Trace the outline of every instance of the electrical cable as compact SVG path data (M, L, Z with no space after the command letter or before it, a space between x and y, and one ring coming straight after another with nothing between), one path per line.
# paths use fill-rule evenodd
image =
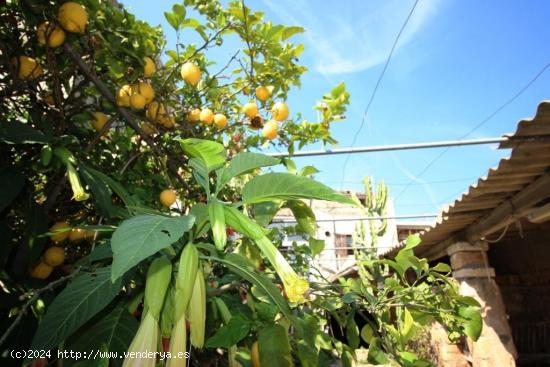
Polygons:
M542 74L550 67L550 63L547 63L532 79L515 94L501 105L494 111L465 134L458 138L457 140L461 140L465 138L474 132L490 120L501 111L506 107L513 102L525 92L531 85L535 83ZM419 178L429 170L451 147L446 147L415 176L415 178L410 180L408 185L405 186L397 195L394 200L396 200L405 192L406 192L413 182Z
M384 66L381 72L365 109L360 126L355 135L352 141L351 147L353 147L365 123L368 112L371 106L379 87L382 80L384 76L389 64L395 50L398 42L403 32L412 16L417 5L420 0L416 0L412 7L400 29L394 41L387 58ZM348 154L344 163L342 173L342 181L344 180L345 176L346 167L349 160L350 155Z

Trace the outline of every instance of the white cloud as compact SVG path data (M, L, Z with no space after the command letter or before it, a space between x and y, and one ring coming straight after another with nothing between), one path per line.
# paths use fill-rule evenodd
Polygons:
M396 36L411 8L412 2L405 2L401 0L384 0L373 5L369 2L359 1L324 2L301 0L263 0L267 7L280 18L282 23L300 25L306 28L305 35L308 47L314 49L314 56L316 60L315 70L325 75L352 73L361 71L384 62ZM418 4L413 15L398 44L397 49L401 48L411 42L414 37L435 14L439 6L440 0L421 0ZM330 3L330 7L325 6Z

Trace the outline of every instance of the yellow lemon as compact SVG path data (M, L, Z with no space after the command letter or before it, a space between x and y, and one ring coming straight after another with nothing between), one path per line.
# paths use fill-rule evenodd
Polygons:
M272 115L275 120L279 121L283 121L287 119L289 115L289 110L287 105L283 102L278 102L273 105L273 106L271 110Z
M147 107L146 116L152 121L156 121L165 115L166 111L164 105L156 101L152 101Z
M257 116L259 112L256 104L252 102L248 102L250 103L245 104L242 109L243 113L249 118L251 119Z
M53 270L53 267L45 263L41 262L35 266L30 273L31 277L39 279L44 279L48 278Z
M169 189L164 189L161 193L159 198L162 205L168 207L172 206L176 201L176 194L173 190Z
M84 33L88 20L88 15L85 8L81 5L75 2L66 2L59 8L58 13L58 20L62 27L66 30L70 32L77 33Z
M150 77L154 74L156 70L156 66L153 60L149 57L145 57L143 58L144 64L144 77Z
M70 231L69 236L69 241L75 243L76 243L80 242L86 238L87 232L86 230L79 228L74 228Z
M263 86L260 86L256 88L255 92L257 99L261 101L265 101L269 98L271 94L268 88L267 88Z
M47 44L49 47L54 48L61 46L64 43L66 35L62 28L61 28L56 25L52 25L48 22L42 22L37 28L36 32L39 43L43 44L43 45Z
M158 122L162 125L167 128L171 128L175 126L175 118L172 116L163 116L165 117L161 117L160 121Z
M14 67L18 73L18 77L23 80L30 80L35 79L39 77L44 73L41 67L35 59L27 56L20 56L17 58L13 58L12 63Z
M142 95L145 99L145 103L147 104L151 103L154 99L155 95L155 92L151 84L144 82L142 82L137 85L137 92Z
M69 236L70 228L71 228L68 223L64 222L56 222L48 231L54 233L50 236L53 242L58 243L59 243L65 240Z
M91 115L93 116L92 123L92 125L95 130L99 132L104 127L108 120L108 116L101 112L95 112Z
M199 121L200 121L200 116L201 110L197 108L190 111L187 116L187 120L190 122L195 123Z
M132 86L128 85L124 85L118 90L117 94L116 99L118 106L125 107L130 107L130 97L132 94Z
M188 62L183 65L182 64L181 71L180 69L182 79L187 83L193 86L196 86L200 80L201 76L201 72L197 65L194 64L194 63Z
M269 120L264 126L262 131L262 135L268 140L272 140L276 138L278 134L278 125L277 121L273 120Z
M48 248L43 255L43 259L44 263L53 267L60 265L64 262L65 258L65 253L63 248L55 246Z
M137 94L133 94L130 98L130 103L132 108L136 110L141 110L145 107L146 103L146 100L144 96L136 93Z
M212 124L212 123L214 119L214 113L209 108L205 108L204 110L203 108L200 114L200 121L206 124Z
M219 114L215 114L214 119L214 124L215 124L217 128L223 128L227 126L227 119L225 115L223 114L217 113Z

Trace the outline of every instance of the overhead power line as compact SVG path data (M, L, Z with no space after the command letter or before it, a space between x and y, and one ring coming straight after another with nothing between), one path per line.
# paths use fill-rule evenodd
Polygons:
M354 147L357 139L364 125L369 111L376 94L390 62L399 40L403 32L412 16L417 5L420 0L416 0L407 16L398 33L393 43L383 68L376 83L368 102L362 117L362 120L358 129L355 134L350 147ZM348 155L344 163L342 171L342 181L344 181L347 166L350 156Z
M547 63L532 79L515 94L501 105L494 111L489 115L477 124L469 131L465 134L459 137L458 139L461 140L467 137L493 118L497 114L523 94L531 85L535 83L542 74L550 67L550 63ZM449 149L448 147L442 151L419 172L414 178L409 181L409 184L404 187L398 194L395 198L396 201L403 193L407 191L414 181L421 177L444 155Z
M341 148L329 150L318 150L294 152L292 155L293 158L297 157L346 154L380 152L389 151L406 150L447 147L472 145L493 144L508 141L509 137L495 137L493 138L489 138L465 140L442 141L418 143L402 144L376 146L364 147L359 147ZM275 152L273 153L268 153L268 155L275 157L288 157L291 155L287 152Z

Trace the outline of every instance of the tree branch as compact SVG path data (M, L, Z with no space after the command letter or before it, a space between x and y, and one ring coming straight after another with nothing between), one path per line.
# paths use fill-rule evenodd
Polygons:
M71 58L82 72L96 87L101 94L114 106L117 111L130 126L134 130L140 135L143 140L147 142L162 168L164 167L163 163L161 159L162 153L156 146L152 138L144 132L134 120L130 112L126 109L119 106L118 105L114 96L110 89L104 84L82 59L79 54L75 52L71 46L66 42L63 47L65 51ZM176 170L171 169L176 176L179 177ZM169 182L171 184L169 176L165 177ZM186 181L180 180L183 184L187 185Z
M26 313L27 309L33 305L37 300L42 293L48 290L51 290L76 276L80 272L81 268L76 268L72 273L66 276L60 278L50 283L44 287L37 290L31 291L24 294L19 298L22 300L30 296L32 297L25 302L13 323L9 327L0 338L0 345L2 345L21 320Z

